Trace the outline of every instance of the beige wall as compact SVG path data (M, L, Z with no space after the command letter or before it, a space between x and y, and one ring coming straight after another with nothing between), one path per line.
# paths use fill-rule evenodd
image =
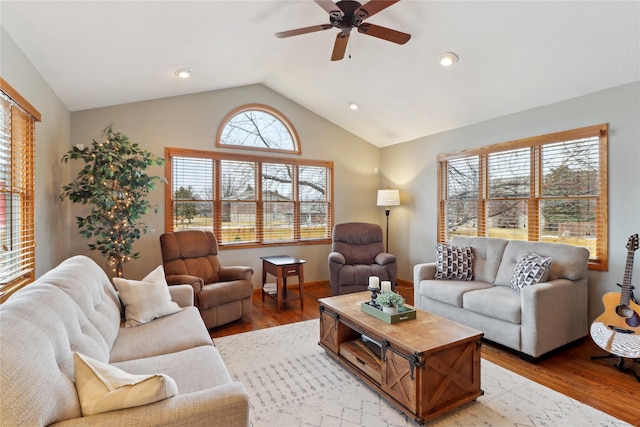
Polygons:
M70 219L68 207L59 200L60 188L68 179L68 170L59 161L67 149L70 133L70 113L9 36L2 27L0 34L1 41L0 56L0 75L30 103L41 113L42 121L36 124L35 158L36 162L35 184L36 196L36 275L39 276L55 266L69 254L69 237Z
M221 120L233 109L246 103L260 103L272 106L288 117L295 127L301 140L302 158L334 161L334 184L335 222L357 221L382 222L385 214L376 206L376 194L381 176L373 173L373 168L379 166L379 149L314 114L262 85L244 87L161 99L76 112L71 115L71 141L67 148L76 143L90 144L92 139L98 139L102 130L109 124L146 149L164 157L164 147L177 147L215 151L215 136ZM305 259L305 282L328 280L327 260L330 244L318 245L297 245L257 249L232 249L222 251L221 258L226 265L247 265L254 268L254 286L259 287L261 268L260 256L287 254ZM144 219L156 230L154 234L144 235L134 248L142 254L140 259L125 264L125 277L140 278L161 262L159 236L164 230L164 188L151 193L150 201L161 206L160 213L147 215ZM87 240L80 238L76 226L69 229L70 253L84 253L103 263L98 254L87 249ZM84 211L77 206L71 206L72 218ZM157 167L152 173L164 176L164 168ZM74 165L73 177L81 165Z
M437 217L437 155L459 150L603 123L609 123L609 243L610 255L608 272L590 272L590 291L589 312L591 320L602 312L601 295L609 291L620 291L616 284L622 281L627 253L625 247L629 235L640 232L640 83L634 83L582 97L519 113L382 149L381 156L384 183L401 189L402 205L391 214L390 251L395 253L399 260L399 278L411 279L413 264L435 260L435 249ZM632 281L637 284L640 277L640 262L636 262ZM635 295L640 298L640 288Z

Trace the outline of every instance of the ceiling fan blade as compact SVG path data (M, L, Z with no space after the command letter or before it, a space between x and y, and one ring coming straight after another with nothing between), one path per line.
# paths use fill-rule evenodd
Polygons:
M375 37L395 43L400 44L404 44L409 41L412 35L405 33L401 32L391 29L373 24L363 23L358 28L358 32L367 35Z
M334 46L333 53L332 51L331 61L337 61L343 59L345 53L349 38L349 33L344 34L342 33L337 33L336 40Z
M401 0L371 0L354 11L354 16L359 16L363 20L383 10L396 3Z
M323 25L318 25L307 27L286 31L275 33L276 38L285 38L293 36L315 32L324 30L332 28L332 24L321 24Z
M340 14L339 16L343 16L343 13L339 7L331 0L314 0L318 5L324 9L327 13L332 14L332 12L336 12Z

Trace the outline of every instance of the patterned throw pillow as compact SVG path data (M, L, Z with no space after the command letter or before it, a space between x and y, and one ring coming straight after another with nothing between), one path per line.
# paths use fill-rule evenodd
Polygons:
M537 284L546 276L547 276L553 259L549 257L543 257L535 253L531 252L522 256L517 265L510 283L511 287L519 291L525 286L531 286Z
M473 277L472 261L473 257L471 247L459 247L446 244L436 243L437 257L437 264L434 279L450 279L471 281Z

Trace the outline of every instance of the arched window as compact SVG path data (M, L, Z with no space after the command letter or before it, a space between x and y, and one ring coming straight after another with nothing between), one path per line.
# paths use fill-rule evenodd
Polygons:
M300 147L297 134L292 124L283 114L271 107L260 104L248 104L239 107L230 112L223 120L218 130L216 141L216 147L229 147L300 154Z

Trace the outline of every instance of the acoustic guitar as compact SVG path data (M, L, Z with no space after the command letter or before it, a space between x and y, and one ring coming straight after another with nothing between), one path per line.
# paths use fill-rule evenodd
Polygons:
M598 346L612 354L620 357L636 359L640 358L640 306L631 300L631 282L634 252L638 249L638 233L630 236L626 245L627 251L627 259L621 292L610 292L604 295L602 299L605 310L600 316L596 318L591 327L591 335L594 341Z

